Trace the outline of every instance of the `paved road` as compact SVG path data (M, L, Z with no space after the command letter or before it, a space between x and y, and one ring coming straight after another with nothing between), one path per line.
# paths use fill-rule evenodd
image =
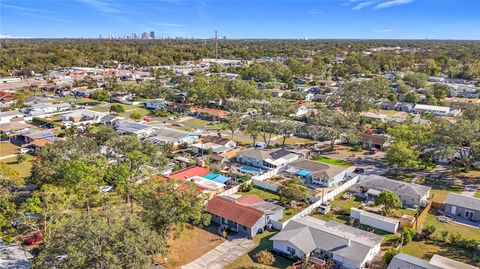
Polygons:
M208 252L194 261L188 264L181 267L183 269L220 269L225 267L231 263L244 254L256 247L256 244L251 240L244 238L238 238L230 241L226 241L221 244L214 249Z

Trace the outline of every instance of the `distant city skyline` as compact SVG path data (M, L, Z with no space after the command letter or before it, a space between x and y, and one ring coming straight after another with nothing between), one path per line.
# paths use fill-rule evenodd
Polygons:
M0 0L0 33L1 37L22 38L80 38L119 37L142 38L142 35L155 38L169 37L200 38L213 38L216 29L220 37L226 36L230 39L256 38L275 39L460 39L480 40L480 1L466 0L340 0L315 1L311 0L290 1L252 0L248 1L192 0L139 0L135 1L119 0L70 0L66 1L48 0Z

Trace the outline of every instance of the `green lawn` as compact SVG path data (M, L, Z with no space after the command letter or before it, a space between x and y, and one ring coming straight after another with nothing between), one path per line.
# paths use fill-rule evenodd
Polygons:
M193 118L186 121L184 122L186 123L196 127L206 127L211 121L204 120L196 118Z
M13 144L7 141L3 142L0 142L0 157L9 155L17 153L20 147Z
M238 192L236 193L241 195L244 194L255 194L259 196L263 199L272 199L279 200L279 195L276 193L256 187L252 187L254 188L250 191L248 192Z
M318 155L313 158L313 160L324 163L338 166L343 167L348 167L352 166L352 163L339 159L327 157L326 156Z
M315 143L315 141L307 138L295 137L290 137L286 139L285 144L293 145L296 144L308 144ZM277 143L281 143L282 142L282 138L280 138L276 140Z
M280 221L280 222L284 222L291 218L300 212L300 210L296 208L287 208L284 210L284 214L283 217Z
M474 195L475 196L473 197L480 198L480 192L476 192Z
M478 241L480 241L480 229L467 226L459 224L453 222L445 223L440 222L436 219L436 215L429 213L425 219L423 226L428 225L434 225L437 229L437 234L441 231L445 231L456 232L460 233L462 236L470 239L474 239Z
M225 267L226 269L243 268L260 268L267 269L280 268L282 269L287 268L292 265L293 262L289 260L279 256L275 255L275 263L270 266L262 265L255 262L254 259L255 254L263 250L267 250L271 251L273 244L270 239L274 234L274 232L266 232L258 235L253 238L253 241L259 245L250 252L243 255L233 262Z
M423 259L428 260L435 254L436 254L450 258L460 262L471 264L475 264L473 260L473 254L469 252L462 249L453 247L447 244L442 243L438 243L427 241L421 241L417 242L413 241L406 245L401 248L401 252Z
M233 135L235 136L231 139L238 143L242 144L251 145L253 142L253 140L249 138L240 137L235 135ZM228 136L229 139L232 136Z
M17 158L15 157L2 160L0 161L7 164L14 170L18 172L19 176L26 178L30 176L31 174L32 162L34 159L34 157L28 154L25 154L25 155L27 159L21 163L19 165L17 162Z

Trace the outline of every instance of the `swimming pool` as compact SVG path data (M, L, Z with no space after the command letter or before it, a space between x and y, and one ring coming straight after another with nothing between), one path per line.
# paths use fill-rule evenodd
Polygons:
M264 171L262 169L250 166L242 166L238 169L242 172L253 174L260 174Z

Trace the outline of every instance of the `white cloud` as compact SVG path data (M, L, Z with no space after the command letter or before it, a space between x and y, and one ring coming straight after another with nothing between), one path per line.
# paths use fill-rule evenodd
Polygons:
M387 8L391 7L396 6L407 4L413 2L413 0L389 0L391 1L382 2L376 5L375 8L376 9L380 9Z
M388 28L386 29L382 29L374 30L375 33L390 33L395 31L395 29Z
M120 8L119 8L110 2L109 1L101 0L79 0L79 1L88 5L100 12L107 14L117 14L121 13L121 12Z
M360 10L370 6L376 3L377 2L372 1L368 1L366 2L362 2L358 4L353 7L354 10Z
M32 37L22 36L14 36L6 34L0 34L0 38L5 39L28 39Z

